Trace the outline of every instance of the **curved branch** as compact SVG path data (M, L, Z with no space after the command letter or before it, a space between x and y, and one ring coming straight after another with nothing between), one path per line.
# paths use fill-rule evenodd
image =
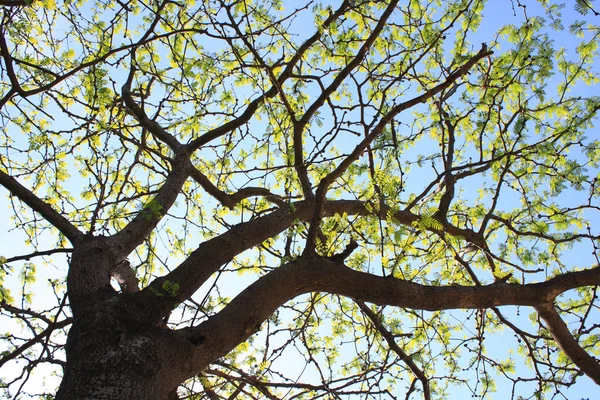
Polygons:
M178 32L169 32L165 34L152 37L136 43L125 45L110 50L95 59L89 61L83 62L72 69L61 75L56 75L54 80L42 86L33 89L17 91L12 89L0 99L0 108L3 108L13 96L17 93L22 97L27 97L45 92L86 68L102 63L114 55L127 50L132 49L149 42L173 35Z
M268 189L260 187L245 187L232 194L229 194L215 186L203 173L196 168L192 166L191 178L195 181L208 193L220 202L224 206L230 209L232 209L244 199L255 196L260 196L264 197L271 202L283 208L287 204L281 197L271 193Z
M358 67L385 27L388 19L392 14L398 3L398 0L390 2L379 18L377 24L355 56L339 73L328 87L323 89L321 94L308 108L304 114L294 125L293 133L294 153L294 162L304 193L307 198L313 197L310 181L309 181L307 168L305 164L303 150L303 141L302 134L305 127L328 98L334 93L353 70ZM316 236L317 228L311 225L312 231L308 236L307 245L307 250L312 251L314 247L314 240Z
M295 219L306 220L311 214L311 204L304 202L294 205L294 211L289 207L281 208L266 216L233 226L225 233L202 243L190 256L171 272L165 276L155 280L147 287L135 295L136 301L143 302L148 312L147 316L151 323L158 322L176 306L176 301L181 302L191 297L200 286L224 264L240 253L261 243L268 238L276 236L292 225ZM166 293L163 287L167 283L176 283L179 289L174 300L172 292Z
M325 102L339 87L352 71L361 63L376 40L380 35L387 23L388 18L391 16L399 1L396 0L389 3L384 11L379 18L377 24L355 56L340 72L329 86L325 88L316 100L312 103L299 121L304 127Z
M568 273L541 283L523 285L517 284L497 283L485 286L428 286L389 277L382 277L354 270L322 257L311 255L301 257L267 274L245 289L221 311L197 327L181 330L189 339L200 347L196 357L196 365L201 367L224 355L258 330L263 322L281 305L299 295L311 292L327 292L381 305L389 305L406 308L435 311L454 309L477 309L511 305L517 305L537 307L552 300L564 291L583 286L594 286L600 284L600 267L584 271Z
M575 339L551 302L539 304L535 307L537 312L547 324L548 329L563 352L568 356L570 360L578 366L580 370L593 380L596 384L600 385L600 364L598 360L594 358L583 349Z
M46 220L56 228L73 244L81 240L85 235L80 231L69 221L31 191L22 185L15 179L0 169L0 185L4 186L10 193L18 198L26 204L33 210L41 215Z
M183 302L193 295L198 288L223 265L242 252L258 245L268 238L274 237L293 225L295 221L308 221L313 214L315 205L314 201L302 201L281 208L263 217L236 225L221 235L200 244L190 256L169 274L154 281L146 288L136 295L136 300L145 303L144 307L148 312L148 317L151 322L159 321L176 306L176 302ZM419 220L419 216L408 211L394 210L384 204L375 211L365 208L365 203L359 200L337 200L335 201L324 201L322 215L327 216L346 213L348 215L377 215L384 219L391 215L397 224L408 225ZM471 230L458 228L448 223L443 225L445 232L462 237L477 245L484 243L482 238ZM173 300L172 292L166 293L162 286L167 282L176 283L180 289ZM443 233L431 228L432 231L442 235Z
M11 84L11 90L21 94L23 90L21 86L16 75L13 64L13 60L4 35L3 32L0 32L0 53L4 61L5 66L8 77ZM0 30L4 31L4 21L0 26Z
M155 121L149 118L144 110L133 98L131 92L131 82L132 84L135 67L132 65L127 82L122 87L122 98L125 104L131 113L140 124L150 132L158 139L169 146L175 152L182 146L173 135L169 133L159 124ZM132 59L134 56L134 52L132 52Z
M157 138L166 144L176 153L182 146L173 135L169 133L155 121L149 118L142 107L133 100L131 90L131 86L135 73L135 65L136 51L137 47L134 47L131 52L131 64L129 74L127 80L121 90L124 103L139 123ZM164 1L157 8L154 19L145 33L138 42L139 44L147 40L150 35L155 29L161 18L160 14L168 2Z

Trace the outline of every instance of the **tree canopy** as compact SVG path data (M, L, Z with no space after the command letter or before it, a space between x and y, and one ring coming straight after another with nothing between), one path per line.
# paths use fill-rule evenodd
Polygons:
M594 127L600 107L597 70L600 11L592 0L579 0L565 7L550 0L390 0L384 1L184 0L2 0L0 23L0 185L7 201L0 215L4 227L0 247L0 389L6 397L190 399L291 399L384 398L439 399L453 396L566 399L569 387L585 384L600 385L600 301L600 139Z

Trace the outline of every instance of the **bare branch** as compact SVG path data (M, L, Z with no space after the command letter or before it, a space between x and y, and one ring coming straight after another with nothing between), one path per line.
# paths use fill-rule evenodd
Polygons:
M385 327L379 316L370 309L364 302L357 300L356 303L364 314L370 319L377 330L383 337L389 345L392 350L397 354L403 362L407 364L415 376L420 380L423 387L423 392L425 400L430 400L431 398L429 384L429 380L422 370L422 369L418 367L409 355L397 344L393 334Z
M62 309L62 305L58 312L52 320L41 314L28 310L22 310L12 306L1 300L0 304L0 308L5 309L14 314L28 314L35 318L41 319L43 321L48 324L48 327L44 330L12 351L8 352L1 357L0 358L0 368L6 363L16 358L34 345L43 341L47 341L49 337L55 330L64 328L72 323L72 318L67 318L61 321L57 321L58 315Z
M4 262L5 265L12 262L19 261L23 260L28 261L32 258L37 257L50 255L60 253L72 253L74 249L70 248L60 249L61 248L57 249L42 251L38 251L24 255L7 258Z
M266 199L283 208L287 203L280 197L270 192L268 189L259 187L245 187L232 194L229 194L219 189L201 172L197 168L193 167L193 171L191 176L197 183L201 185L204 190L211 195L227 208L232 209L243 200L250 197L259 196L265 197Z
M75 244L83 238L84 234L80 231L70 222L48 204L35 195L34 193L22 185L15 179L0 169L0 185L4 186L10 193L18 198L39 214L62 233L72 244Z
M338 9L325 20L320 30L304 42L296 51L290 60L286 63L286 67L277 79L277 81L270 89L248 104L244 112L238 117L200 136L188 145L190 151L196 150L209 142L230 132L248 122L262 103L267 99L275 97L286 80L292 76L293 70L313 44L317 42L321 37L326 28L334 22L345 12L351 3L349 0L345 0Z
M403 111L412 107L419 103L423 103L452 85L457 79L466 74L478 61L493 53L483 44L479 52L472 57L462 66L457 70L448 76L446 80L420 95L410 100L401 103L392 108L380 121L373 129L370 134L358 144L349 156L344 159L334 170L321 180L317 189L315 209L307 237L307 243L305 249L306 254L313 252L316 242L316 235L321 216L322 205L330 185L345 172L352 163L354 163L367 148L381 133L386 125L394 118Z
M600 365L599 361L586 352L575 339L551 302L545 302L539 304L535 307L538 313L547 324L547 327L561 349L579 368L597 384L600 385ZM599 270L598 266L595 270Z
M9 361L14 359L30 348L34 345L41 342L53 333L56 329L61 329L68 326L72 323L72 318L67 318L54 324L50 326L40 333L17 348L11 352L8 353L1 358L0 359L0 368Z

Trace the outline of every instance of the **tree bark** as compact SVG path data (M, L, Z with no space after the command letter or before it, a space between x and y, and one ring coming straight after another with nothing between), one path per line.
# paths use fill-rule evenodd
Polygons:
M195 350L194 346L180 334L169 329L146 325L139 320L141 310L137 309L132 302L113 298L102 303L75 320L69 334L66 348L67 360L64 377L56 397L57 400L84 399L146 399L150 400L167 399L177 386L191 375L193 370L190 360Z
M105 240L93 239L87 242L82 242L74 252L70 265L68 290L74 317L65 348L67 360L63 379L55 399L107 399L167 399L170 392L175 391L179 384L191 376L194 369L190 361L196 349L181 333L148 323L148 309L131 294L123 293L118 295L109 285L111 268L114 264L109 247L105 245Z

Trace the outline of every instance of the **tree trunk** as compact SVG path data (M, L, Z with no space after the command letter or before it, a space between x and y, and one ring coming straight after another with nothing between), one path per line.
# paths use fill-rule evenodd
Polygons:
M151 326L140 322L140 310L136 308L132 302L121 295L113 297L100 303L92 309L86 309L83 314L75 319L68 338L66 348L67 363L63 380L56 396L56 400L87 399L131 399L166 400L169 394L175 390L180 383L190 376L193 369L190 360L194 353L194 346L178 334L170 329Z

